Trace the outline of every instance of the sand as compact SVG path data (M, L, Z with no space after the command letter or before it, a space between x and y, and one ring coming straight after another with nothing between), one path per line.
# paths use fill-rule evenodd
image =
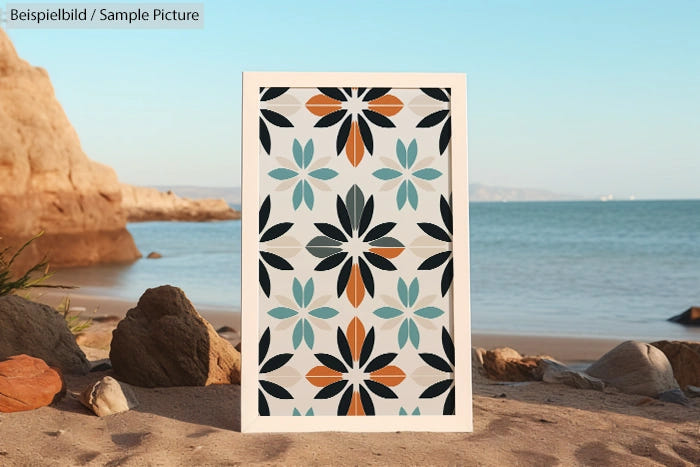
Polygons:
M226 386L145 389L135 388L140 407L125 413L98 418L81 405L73 395L101 376L114 374L109 371L80 377L67 377L68 396L54 405L29 412L0 415L0 466L27 465L202 465L277 464L294 465L361 464L384 465L412 464L509 465L700 465L700 405L697 399L687 407L638 396L574 389L565 386L540 382L503 384L477 378L474 387L474 433L417 433L353 434L349 433L279 434L240 434L240 386ZM489 347L509 345L525 353L546 353L565 361L582 362L593 360L614 346L616 342L591 339L487 335L473 337L474 345ZM100 314L124 315L124 304L116 300L100 307ZM216 325L233 325L232 319L216 315L216 310L199 310ZM92 359L104 356L104 350L94 350ZM83 306L80 299L72 294L74 306ZM101 322L96 332L102 332L109 323Z

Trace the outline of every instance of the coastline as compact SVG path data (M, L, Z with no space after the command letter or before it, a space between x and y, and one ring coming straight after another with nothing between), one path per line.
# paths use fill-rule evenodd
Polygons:
M525 355L548 355L567 364L581 364L593 362L626 339L599 338L590 336L578 337L543 335L519 335L504 333L485 333L472 330L471 346L489 349L500 347L511 347ZM137 301L114 297L99 296L82 293L74 293L70 290L60 291L48 290L37 294L31 299L55 307L67 296L70 296L72 309L79 311L85 317L102 317L111 316L124 317L127 311L135 306ZM217 329L223 326L228 326L240 331L241 327L241 312L233 307L227 308L193 303L198 312Z

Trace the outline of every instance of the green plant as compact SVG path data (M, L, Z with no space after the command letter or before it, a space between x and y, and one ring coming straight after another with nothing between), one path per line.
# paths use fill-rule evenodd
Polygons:
M93 322L92 317L86 319L82 319L79 311L71 309L71 300L69 296L66 296L61 302L56 309L58 313L62 315L68 326L68 327L72 334L78 334L91 326ZM94 315L97 311L97 307L92 313Z

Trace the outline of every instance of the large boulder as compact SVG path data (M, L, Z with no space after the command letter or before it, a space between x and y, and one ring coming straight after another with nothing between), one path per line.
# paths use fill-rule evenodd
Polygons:
M11 295L0 297L0 359L4 359L14 355L25 354L44 360L49 365L59 368L63 373L86 374L89 370L89 363L83 353L78 346L63 317L49 306L29 301L19 296Z
M651 397L657 397L661 394L678 388L678 384L674 378L673 370L669 361L663 352L650 344L632 341L626 341L611 350L590 366L585 372L589 375L599 379L625 393L643 395Z
M680 341L659 341L651 344L662 351L668 359L672 367L674 376L680 387L685 389L688 386L700 386L700 342Z
M501 381L530 381L541 380L541 373L538 373L538 363L544 358L554 359L547 356L524 356L515 350L507 347L488 350L483 353L483 368L487 376L491 379Z
M17 268L35 264L47 255L52 266L86 265L102 262L119 262L132 261L141 256L126 228L126 216L121 204L121 188L114 170L89 159L82 150L78 136L56 98L46 70L32 66L18 56L6 33L0 29L0 181L0 251L6 247L17 248L42 230L46 233L30 245L18 260Z
M88 386L81 394L79 398L82 403L100 417L106 416L127 411L139 405L132 388L127 384L120 382L109 376L105 376L100 380Z
M31 410L48 405L64 394L64 387L60 373L46 364L43 360L21 354L0 362L0 412L15 412Z
M686 325L700 326L700 307L691 307L682 313L678 315L672 317L667 320L673 322L674 322Z
M111 346L110 357L114 371L123 380L131 384L144 387L199 386L214 384L240 383L240 355L229 342L219 336L212 326L199 315L181 289L167 285L147 290L141 297L136 307L130 310L114 331Z

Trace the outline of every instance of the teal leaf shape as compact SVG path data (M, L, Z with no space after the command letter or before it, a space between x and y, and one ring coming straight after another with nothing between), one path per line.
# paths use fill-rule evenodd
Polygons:
M420 335L419 330L416 324L413 319L408 319L409 336L411 343L416 350L419 345Z
M372 312L377 316L383 319L390 319L395 318L402 315L403 313L402 311L392 307L382 307Z
M414 314L420 317L428 319L433 319L443 315L444 311L438 308L434 307L425 307L415 311Z
M300 143L296 138L293 143L293 157L295 161L295 162L299 168L303 168L303 153L302 148Z
M297 408L294 408L293 411L292 415L295 416L301 416L301 414Z
M309 172L309 176L321 180L329 180L337 176L339 173L334 170L326 168L320 168Z
M303 319L299 319L294 328L292 336L292 341L294 349L297 349L300 345L302 341L303 335L303 322L302 324Z
M402 323L399 329L398 336L398 343L400 348L402 349L405 345L408 339L408 333L409 329L408 323L408 319L405 319Z
M297 210L301 204L303 196L302 193L303 181L299 181L296 185L293 194L292 198L293 204L294 209Z
M384 168L374 171L373 173L374 176L382 180L390 180L401 176L401 172L393 169L387 168Z
M425 168L417 171L413 173L413 176L425 180L433 180L441 176L442 174L441 172L435 169L431 168Z
M294 299L297 304L300 308L303 307L303 291L302 286L300 282L297 278L294 278L292 286L292 288Z
M408 200L411 206L414 210L416 210L418 205L418 194L416 189L415 186L412 181L408 180L406 183L408 188Z
M309 408L306 413L305 416L314 416L314 413L313 408ZM417 408L416 410L418 410Z
M268 314L273 317L279 319L286 319L297 315L298 313L297 311L286 307L277 307L268 311Z
M404 307L408 307L409 305L408 294L408 290L407 286L405 282L402 278L399 278L397 286L397 292L402 303Z
M313 191L308 181L304 180L303 183L303 196L306 206L311 210L313 209L314 201L314 196Z
M400 185L398 190L396 199L397 201L397 206L399 210L401 210L405 204L407 199L407 190L406 181L403 181Z
M306 144L303 151L303 167L301 168L307 168L311 162L313 158L314 150L314 146L313 141L311 138Z
M402 167L407 168L406 164L407 160L406 148L403 142L399 139L397 141L396 148L396 152L397 158L399 162Z
M406 411L403 407L400 407L399 414L401 416L406 416L408 415ZM295 408L294 411L298 413L298 412Z
M284 168L278 168L269 172L268 175L277 180L286 180L294 177L299 174L295 171L290 169Z
M314 283L312 278L310 278L305 285L303 291L303 306L304 308L308 306L312 299L314 294Z
M417 416L420 415L420 411L419 407L417 407L413 410L412 414L413 416Z
M328 307L321 307L312 310L308 313L312 316L321 319L329 319L335 317L340 313L338 311L332 308Z
M413 278L415 279L411 282L409 289L408 297L408 307L412 307L415 303L419 294L419 283L417 278Z
M407 151L407 161L406 168L409 168L413 166L417 157L417 143L415 139L413 139L409 145Z
M314 343L314 332L308 320L304 319L303 320L304 325L303 323L304 331L303 329L304 339L309 349L313 349Z

